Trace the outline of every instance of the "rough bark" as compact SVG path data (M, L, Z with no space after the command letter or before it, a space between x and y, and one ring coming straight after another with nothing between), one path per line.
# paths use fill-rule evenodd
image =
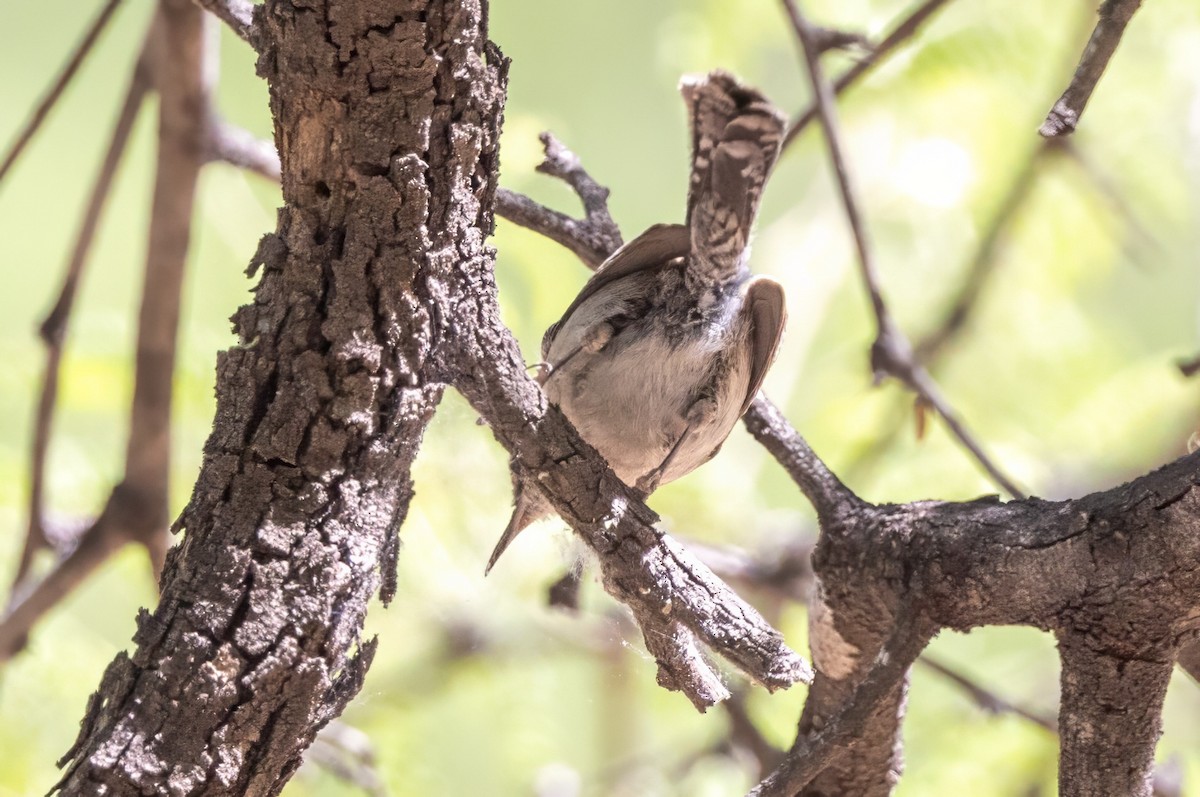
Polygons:
M1172 651L1164 650L1155 655L1146 651L1134 657L1092 648L1095 640L1088 635L1060 633L1060 653L1062 661L1062 689L1060 713L1061 760L1059 774L1059 794L1063 797L1100 797L1119 794L1134 797L1150 797L1153 791L1155 746L1161 733L1163 702L1172 670Z
M1200 574L1200 454L1193 454L1120 487L1069 501L1022 500L1002 503L993 497L962 503L930 501L901 505L871 505L830 491L820 510L822 533L814 553L814 571L821 585L821 606L814 614L811 640L817 675L801 727L801 742L819 738L826 722L844 710L848 687L869 675L879 642L897 622L915 613L932 627L964 631L987 625L1029 625L1058 635L1063 663L1060 776L1064 795L1147 794L1166 683L1181 648L1194 641L1198 629ZM843 740L848 750L816 779L794 786L802 794L888 794L895 782L902 687L899 682L862 733Z
M886 631L894 621L888 606L873 603L874 597L869 591L841 603L842 611L832 613L819 589L809 600L811 653L816 674L800 719L797 743L817 737L842 706L846 705L867 674L867 667L884 644ZM906 679L892 687L868 720L852 754L834 759L801 793L815 797L823 795L859 795L863 797L886 797L896 785L902 772L902 749L899 732L904 709L907 684Z
M218 411L193 497L177 524L188 531L183 543L168 556L158 610L141 616L134 654L115 659L94 698L60 788L63 794L147 794L264 795L278 793L315 734L358 691L375 645L358 640L367 603L378 585L412 494L409 467L442 391L437 352L447 322L425 312L447 274L471 259L487 260L482 231L491 226L479 197L493 187L500 88L498 66L483 61L483 12L477 3L355 1L313 4L275 0L260 8L261 72L269 81L286 199L276 232L265 237L251 267L263 271L253 302L234 317L240 343L218 357Z

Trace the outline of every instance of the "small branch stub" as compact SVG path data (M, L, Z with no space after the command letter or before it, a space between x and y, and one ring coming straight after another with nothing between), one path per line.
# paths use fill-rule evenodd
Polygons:
M1051 109L1038 131L1043 137L1050 138L1072 134L1097 84L1104 73L1133 15L1141 5L1141 0L1104 0L1099 10L1099 20L1085 48L1075 72L1067 88Z

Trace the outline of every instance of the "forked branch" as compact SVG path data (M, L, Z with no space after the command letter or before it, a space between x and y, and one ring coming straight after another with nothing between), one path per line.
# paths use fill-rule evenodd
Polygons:
M32 626L113 552L131 541L146 548L157 576L168 548L168 487L172 385L183 276L187 256L196 183L202 166L210 100L208 83L206 16L186 0L163 0L155 16L144 52L139 58L113 138L89 205L59 300L42 327L49 348L47 370L35 433L34 488L22 581L29 582L28 561L45 538L45 478L46 456L64 334L82 269L121 152L152 74L159 97L160 130L155 188L150 222L138 326L134 390L123 480L113 488L106 503L72 552L38 585L22 584L0 623L0 663L20 651Z
M35 417L31 456L27 534L14 580L13 592L19 592L37 552L48 547L46 502L47 460L57 396L64 340L69 318L105 203L110 193L113 181L135 120L149 86L144 52L134 69L98 175L88 199L57 300L40 326L40 336L47 350L41 390Z
M833 90L824 76L818 50L811 37L810 26L794 0L783 1L802 49L815 99L818 117L822 123L830 159L847 219L855 242L862 279L876 322L876 335L871 347L870 361L877 382L886 376L896 378L940 414L953 434L999 485L1014 497L1023 497L1023 492L1000 469L965 425L927 371L915 358L911 344L894 320L882 293L878 269L868 239L864 220L842 148Z

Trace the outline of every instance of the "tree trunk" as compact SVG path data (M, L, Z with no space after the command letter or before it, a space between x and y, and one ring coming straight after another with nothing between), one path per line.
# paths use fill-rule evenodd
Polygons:
M410 466L443 390L446 320L437 317L435 297L442 286L491 264L483 237L490 231L499 120L503 103L503 65L486 58L486 10L478 0L271 0L257 9L261 74L269 81L285 198L276 233L265 236L250 267L263 273L253 301L234 317L239 343L217 358L217 414L193 497L177 523L188 535L168 556L158 610L141 616L134 654L117 656L91 703L59 789L65 794L267 795L279 793L317 731L339 713L360 688L375 645L359 639L368 600L391 571L397 532L412 496ZM198 17L200 11L184 1L179 12Z

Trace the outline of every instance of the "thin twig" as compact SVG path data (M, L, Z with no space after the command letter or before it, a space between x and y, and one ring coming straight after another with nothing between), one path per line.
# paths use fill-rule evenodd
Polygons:
M755 400L743 418L746 428L779 462L822 517L850 504L860 504L860 499L840 481L789 423L778 408L761 393Z
M181 289L188 248L196 184L204 159L211 108L211 92L206 14L190 4L162 3L154 17L144 54L159 93L159 144L137 342L134 390L123 480L114 487L102 512L81 538L78 547L38 586L15 596L12 607L0 623L0 662L19 651L34 623L116 549L131 541L146 547L157 575L162 567L167 547L168 480L170 461L170 409Z
M214 120L208 129L208 142L210 147L209 158L252 172L275 182L280 182L281 166L278 152L273 141L258 138L248 131L230 124L222 120Z
M915 345L915 356L927 368L957 333L963 329L970 314L978 301L998 259L997 250L1018 212L1030 195L1039 173L1038 168L1046 155L1061 148L1057 139L1046 139L1032 150L1001 201L1000 205L983 234L970 262L958 293L940 324Z
M983 235L968 267L960 290L941 324L914 347L918 360L927 367L956 333L961 330L979 298L997 260L997 249L1019 210L1028 199L1045 158L1060 152L1069 156L1079 167L1139 238L1153 245L1155 239L1141 224L1133 210L1095 162L1086 155L1069 139L1049 138L1044 140L1030 154L1002 201L1000 207Z
M851 186L846 162L841 147L833 91L824 76L817 49L812 39L808 23L803 17L795 0L784 0L784 4L800 42L807 66L818 115L822 123L829 154L857 251L860 269L877 324L877 340L882 338L894 327L880 288L880 281L872 250L867 241L865 226L855 193Z
M586 222L542 205L526 196L501 187L496 194L495 212L498 216L535 232L565 247L582 260L590 269L595 270L612 250L603 244L592 240L591 231L586 228Z
M622 244L622 235L607 207L609 190L595 181L583 167L577 156L549 132L540 135L546 158L537 168L539 172L561 179L571 187L583 204L584 218L578 219L545 207L523 195L504 189L498 190L496 198L496 213L505 219L539 233L564 246L575 254L592 270L596 268Z
M959 687L982 709L993 714L1013 714L1023 718L1054 734L1058 732L1057 721L1025 709L992 692L961 673L924 654L918 658L917 662Z
M1067 88L1049 112L1038 133L1046 138L1069 135L1076 129L1079 119L1116 49L1130 20L1141 4L1141 0L1104 0L1098 11L1099 18Z
M38 130L50 111L61 97L82 63L93 48L99 36L111 19L121 0L108 0L72 53L68 60L16 139L0 165L0 180L1 182Z
M928 19L934 15L949 0L926 0L911 13L898 22L888 34L876 44L869 48L868 54L848 69L834 81L834 92L839 95L855 83L901 44L917 33ZM808 108L793 120L789 127L783 143L784 148L790 145L806 127L818 117L818 104L814 101Z
M823 54L830 51L839 50L859 50L870 55L873 49L873 45L865 35L856 31L851 31L817 25L812 25L811 30L814 42L819 52Z
M210 12L228 26L237 36L257 49L257 32L253 17L254 4L248 0L194 0L198 5Z
M144 52L137 61L103 161L87 204L58 298L40 327L40 335L46 347L46 362L35 421L31 455L31 483L29 501L29 522L24 546L14 580L14 592L25 579L35 554L48 545L45 506L47 455L58 390L60 367L66 330L81 276L93 243L98 223L135 120L149 87Z
M1142 221L1138 213L1128 200L1126 193L1119 188L1101 163L1075 141L1069 139L1051 139L1062 143L1061 150L1079 169L1116 214L1133 234L1143 244L1161 251L1161 245L1157 238Z
M129 542L115 516L122 514L120 505L110 500L109 505L97 520L83 533L78 544L45 578L33 585L26 583L13 593L13 600L0 621L0 665L24 648L30 631L41 618L76 588L113 553Z
M1020 209L1031 194L1038 172L1036 168L1051 149L1060 149L1066 142L1060 139L1046 139L1032 151L1000 203L999 207L982 236L965 270L966 274L942 321L914 346L914 356L918 363L931 373L936 371L941 359L949 349L949 345L964 329L997 265L999 246ZM861 478L863 469L871 464L899 438L908 411L908 403L903 396L898 396L880 426L882 430L843 467L843 475Z
M883 297L873 251L868 242L865 225L842 150L833 90L824 76L817 51L812 41L808 25L795 0L784 0L784 4L801 45L837 184L856 247L862 280L870 301L876 322L876 336L871 348L871 363L877 381L888 375L896 378L921 397L942 416L950 430L999 485L1014 497L1022 497L1023 493L994 463L967 429L924 368L916 362L910 342L895 322Z
M1015 483L1000 470L975 437L966 427L963 421L925 368L913 361L910 349L905 362L890 361L887 370L906 385L939 414L951 432L991 477L993 481L1014 498L1024 498L1025 494Z

